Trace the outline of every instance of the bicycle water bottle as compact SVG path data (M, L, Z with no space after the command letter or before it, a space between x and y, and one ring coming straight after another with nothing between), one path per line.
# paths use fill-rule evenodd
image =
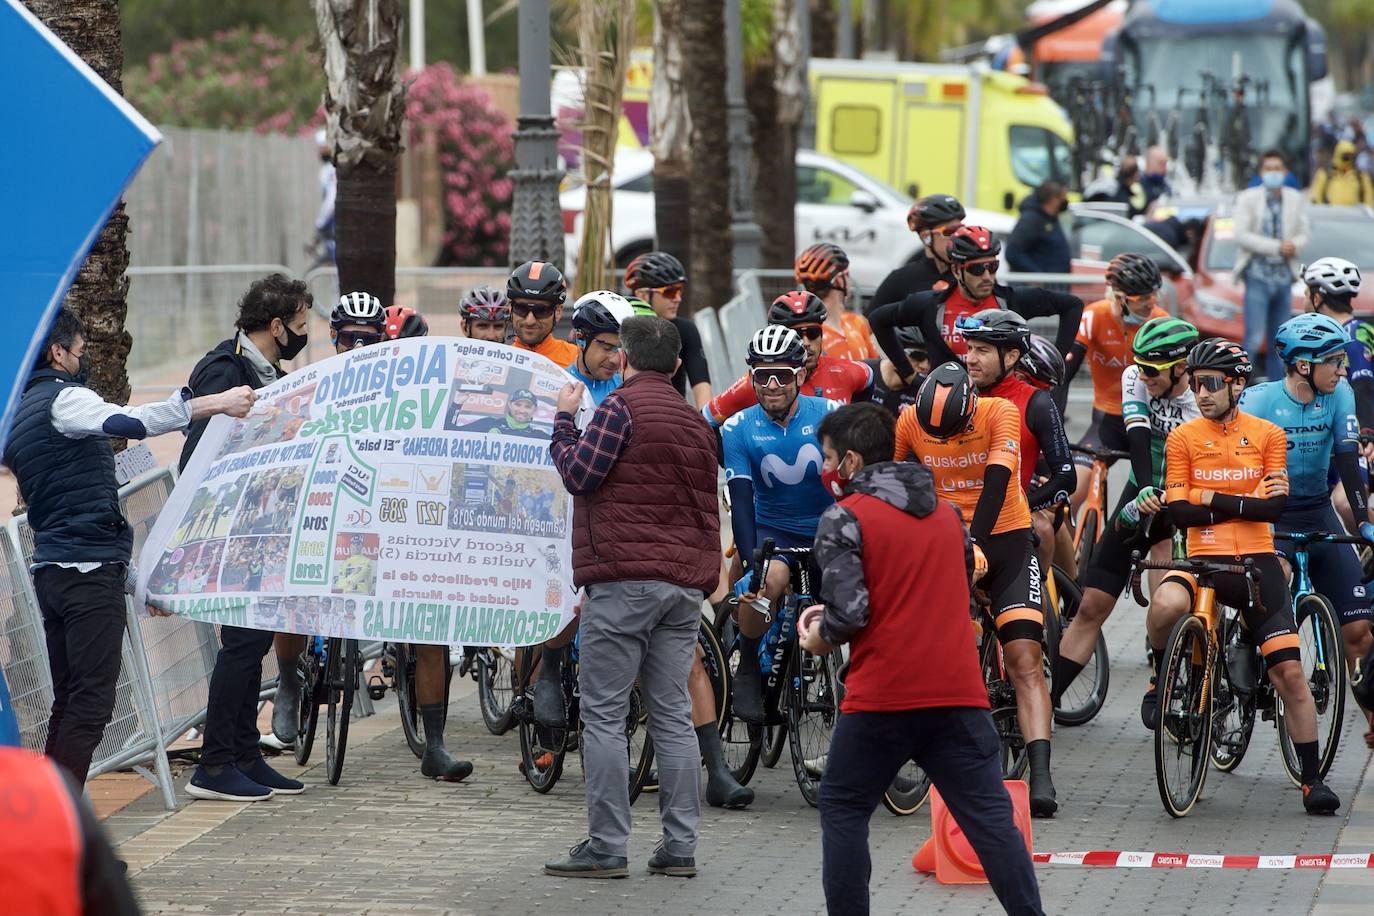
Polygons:
M1118 514L1116 521L1118 528L1129 530L1133 530L1138 526L1140 519L1140 508L1136 502L1132 500L1125 505Z

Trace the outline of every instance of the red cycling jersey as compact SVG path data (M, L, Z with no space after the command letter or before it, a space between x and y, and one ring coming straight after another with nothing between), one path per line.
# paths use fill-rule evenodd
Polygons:
M1020 418L1020 475L1022 487L1027 490L1041 451L1039 442L1026 423L1027 402L1039 390L1009 372L999 383L987 389L980 390L979 395L984 396L1002 398L1012 402L1016 405Z
M990 307L996 307L1000 304L993 295L985 299L976 301L968 299L960 286L955 285L942 303L943 311L940 315L940 324L942 335L949 349L962 361L967 352L967 346L962 335L954 326L959 317L970 315Z
M816 369L803 384L801 394L823 397L845 405L873 384L873 371L864 363L821 355ZM708 403L706 413L718 425L737 413L756 404L757 400L750 376L746 375Z

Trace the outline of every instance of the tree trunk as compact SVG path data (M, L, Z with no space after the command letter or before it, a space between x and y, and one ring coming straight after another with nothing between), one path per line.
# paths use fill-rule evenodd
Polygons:
M835 58L837 53L838 33L838 11L835 0L810 0L811 44L812 58Z
M401 0L315 0L327 84L324 97L328 131L337 169L336 226L337 261L340 292L365 291L375 295L385 306L393 304L395 292L396 166L401 146L401 128L405 107L405 88L397 74L403 23Z
M684 83L681 0L655 0L653 38L654 66L650 98L650 118L651 148L655 158L653 178L654 183L656 247L675 256L685 265L690 263L691 237L689 220L682 217L690 208L690 176L691 122Z
M766 269L791 268L797 249L795 235L795 129L789 131L780 124L778 116L778 94L775 82L776 69L772 57L760 62L748 73L746 94L750 110L754 165L754 214L763 234L760 253L761 265Z
M689 310L721 306L733 296L733 258L729 196L730 167L729 163L726 98L723 75L726 67L723 4L718 0L682 0L682 29L687 99L692 125L689 210L691 241L687 294L684 304Z
M128 222L122 199L96 240L67 294L64 304L78 314L86 327L86 349L90 366L90 387L110 402L125 403L131 392L125 363L133 342L125 327L129 283L125 273L130 259L126 243ZM118 0L25 0L25 5L106 82L122 95L122 54Z

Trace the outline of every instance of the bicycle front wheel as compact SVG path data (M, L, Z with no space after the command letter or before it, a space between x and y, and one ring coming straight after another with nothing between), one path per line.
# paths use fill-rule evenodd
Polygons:
M1100 632L1093 653L1071 685L1065 689L1054 712L1054 719L1059 725L1074 726L1086 724L1096 716L1105 703L1110 677L1110 662L1105 638ZM1059 605L1059 621L1068 622L1075 616L1081 597L1081 592L1076 582L1063 570L1056 566L1052 568Z
M413 646L404 643L391 645L395 655L395 672L394 689L397 699L403 734L409 748L417 758L422 757L425 749L425 742L418 709L418 702L416 694L416 653Z
M300 654L297 664L297 675L301 680L297 713L298 730L293 749L298 765L305 765L310 757L318 727L320 701L322 694L322 672L319 657L308 648Z
M822 657L811 655L798 646L794 649L789 666L787 722L789 744L795 777L804 798L813 808L818 806L820 783L828 756L831 738L838 717L842 691L833 654Z
M484 724L492 735L503 735L512 728L515 720L512 705L514 695L512 674L513 668L513 650L500 648L487 648L479 651L477 663L479 667L478 677L479 702Z
M1295 608L1304 678L1310 690L1316 710L1320 775L1324 780L1333 762L1340 738L1345 700L1347 672L1342 639L1334 609L1323 595L1313 593L1301 597ZM1287 716L1281 699L1278 704L1277 721L1281 754L1286 771L1296 787L1301 785L1301 768L1289 729Z
M718 708L723 755L735 779L742 785L747 785L756 771L762 753L765 729L761 726L752 726L735 717L731 706L727 701ZM737 667L740 654L740 649L735 620L725 613L716 625L716 631L725 654L725 669L727 684Z
M337 785L340 780L345 757L347 738L355 690L361 666L357 640L332 637L327 641L327 670L328 712L326 742L327 764L327 779L331 785Z
M1172 817L1179 818L1188 815L1201 793L1207 772L1212 725L1212 695L1208 685L1210 665L1215 663L1206 626L1202 619L1190 614L1176 623L1168 642L1158 684L1159 719L1154 738L1157 785L1164 808Z

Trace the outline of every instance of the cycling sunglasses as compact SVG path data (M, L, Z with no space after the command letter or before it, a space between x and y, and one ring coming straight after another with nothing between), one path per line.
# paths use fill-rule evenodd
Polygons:
M967 265L963 267L964 272L971 276L980 277L991 272L995 274L998 264L994 261L986 261Z
M962 315L957 317L955 324L956 330L965 331L976 331L984 329L988 326L983 320L971 315Z
M1234 380L1214 375L1194 375L1190 380L1190 387L1195 392L1205 389L1210 392L1218 392L1227 386L1230 382Z
M510 307L513 316L524 318L532 314L537 320L546 320L555 314L556 306L549 304L536 304L524 302L512 302Z
M346 349L350 349L377 344L383 340L385 335L379 332L363 330L339 330L336 335L337 342L342 344Z
M823 328L819 325L806 325L802 326L797 326L793 328L800 336L807 340L813 341L821 338L823 334Z
M1342 353L1338 353L1315 362L1316 365L1325 365L1340 368L1346 367L1349 362L1348 354Z
M800 369L789 367L764 367L751 370L751 377L754 384L763 388L775 387L780 388L785 388L796 382Z
M1152 364L1139 361L1135 363L1141 374L1149 378L1154 378L1168 371L1184 362L1185 361L1180 359L1172 362L1160 364Z
M664 287L652 288L648 291L657 293L669 299L680 299L685 293L685 283L675 283Z

